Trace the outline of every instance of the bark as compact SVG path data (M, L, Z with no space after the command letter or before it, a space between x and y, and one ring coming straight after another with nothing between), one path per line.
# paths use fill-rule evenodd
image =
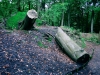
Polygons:
M61 26L65 25L64 24L64 12L63 10L62 17Z
M29 11L31 8L31 3L32 2L28 1Z
M88 61L90 57L88 53L84 50L71 39L61 28L58 28L58 30L55 38L57 43L59 44L61 48L63 48L69 57L70 57L75 61L80 63L84 63Z
M45 12L45 0L43 0L41 4L43 12L44 10Z
M68 25L70 28L70 10L69 8L68 15Z
M37 0L37 11L39 17L39 15L41 10L40 7L40 0Z
M21 0L18 0L17 3L17 10L20 11L21 11L21 8L20 4Z
M93 33L93 29L94 23L94 10L92 10L92 14L91 25L91 33Z
M33 23L34 24L36 19L38 16L37 12L36 11L32 9L33 10L30 10L28 11L26 16L22 23L21 23L19 28L23 30L29 30L33 27Z
M91 25L91 33L93 33L94 21L94 9L92 9L92 14ZM97 1L96 0L92 0L93 4L94 8L95 6Z
M22 0L22 4L23 2L22 7L22 11L26 10L25 9L25 0Z

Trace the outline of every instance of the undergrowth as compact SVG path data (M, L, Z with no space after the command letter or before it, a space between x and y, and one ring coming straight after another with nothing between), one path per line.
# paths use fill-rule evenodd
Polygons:
M89 38L85 38L85 41L88 41L99 44L98 38L96 36L92 35L93 36Z
M39 41L38 40L37 45L42 48L46 48L48 47L44 44L42 43L44 42Z
M22 21L25 17L26 16L26 12L18 12L17 14L11 17L7 20L7 27L11 29L16 29L18 26L18 22Z

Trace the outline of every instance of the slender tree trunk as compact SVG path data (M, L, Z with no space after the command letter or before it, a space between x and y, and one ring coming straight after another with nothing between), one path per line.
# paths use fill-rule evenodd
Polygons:
M94 23L94 10L92 10L92 14L91 23L91 33L93 33L93 29Z
M68 21L68 25L70 28L70 10L71 6L70 2L72 1L68 0L69 6L68 4L68 9L67 14L68 12L68 19L67 17Z
M29 11L31 8L31 3L32 2L28 1Z
M24 10L24 4L23 6L23 12Z
M17 3L17 10L20 11L21 11L21 8L20 4L21 0L18 0Z
M62 17L61 26L65 25L64 24L64 12L63 10Z
M65 25L64 24L64 9L62 12L62 15L61 26ZM64 0L62 0L62 3L64 3Z
M42 0L41 7L42 5L42 10L45 11L45 0Z
M70 12L68 12L68 25L70 28Z
M92 15L91 22L91 33L93 33L94 28L93 30L94 24L94 9L92 7L92 13L91 17ZM93 4L93 7L95 7L97 0L92 0Z
M70 5L68 5L68 12L67 10L68 16L68 25L70 28Z
M25 4L24 0L23 0L23 4L22 9L24 12Z
M40 0L37 0L37 11L39 17L40 15Z
M86 24L85 28L86 26L85 31L88 32L89 32L89 28L90 30L88 22L89 16L89 12L87 12L86 15L86 22L85 26Z

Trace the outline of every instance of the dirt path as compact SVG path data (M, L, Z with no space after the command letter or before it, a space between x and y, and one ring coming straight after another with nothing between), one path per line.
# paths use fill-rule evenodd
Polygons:
M79 67L79 65L71 60L65 53L63 53L54 40L54 38L53 37L51 41L49 41L44 38L44 34L40 34L43 33L49 33L53 35L55 35L56 31L56 28L51 28L47 27L49 28L41 28L38 30L26 32L27 31L16 31L16 30L12 32L6 32L0 31L0 75L64 75L68 72L69 72L74 69ZM100 58L99 60L100 54L100 45L97 45L87 42L87 46L86 51L90 53L91 55L91 49L92 47L95 48L95 52L93 58L89 63L85 69L83 69L73 75L99 75L100 73Z

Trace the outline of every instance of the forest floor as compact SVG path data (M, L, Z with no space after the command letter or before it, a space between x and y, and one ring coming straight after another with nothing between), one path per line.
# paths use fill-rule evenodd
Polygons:
M45 39L47 38L44 33L49 33L53 35L53 37L56 33L57 28L55 27L40 27L39 29L35 30L26 31L16 30L12 31L6 30L0 30L0 75L67 75L67 73L81 66L77 63L71 60L59 47L55 41L55 39L53 38ZM100 75L100 58L99 60L100 54L100 45L98 45L94 43L90 42L86 42L86 46L85 50L90 54L92 54L93 51L92 50L94 47L94 53L93 57L88 64L88 65L79 71L76 72L72 75Z

